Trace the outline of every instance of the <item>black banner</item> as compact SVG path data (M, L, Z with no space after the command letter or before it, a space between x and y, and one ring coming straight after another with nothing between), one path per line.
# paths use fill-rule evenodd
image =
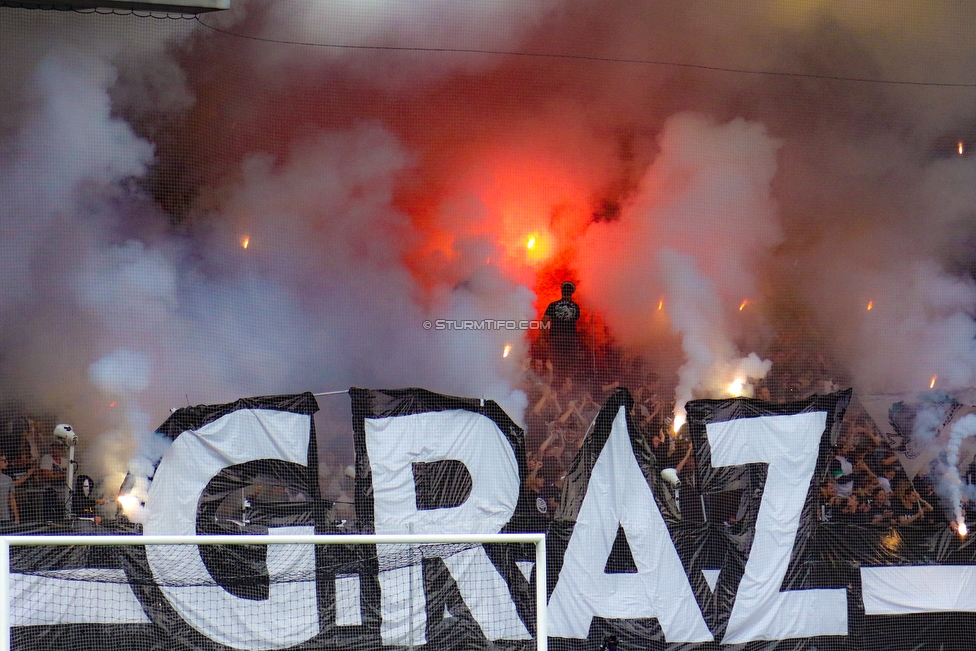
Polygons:
M352 389L358 526L375 533L489 533L547 528L550 647L557 649L596 649L613 637L619 649L925 649L968 648L976 620L976 561L971 543L942 523L877 524L831 516L820 493L843 476L834 442L851 393L847 391L780 405L745 399L691 401L686 432L663 438L643 432L633 418L633 399L624 388L609 396L566 476L546 478L558 492L530 483L522 432L496 404L421 391ZM529 649L535 645L532 550L513 545L266 546L167 549L136 547L13 548L11 572L14 649L361 649L421 647L431 649ZM313 396L302 393L178 411L158 431L173 443L157 462L146 506L145 533L332 533L318 490Z

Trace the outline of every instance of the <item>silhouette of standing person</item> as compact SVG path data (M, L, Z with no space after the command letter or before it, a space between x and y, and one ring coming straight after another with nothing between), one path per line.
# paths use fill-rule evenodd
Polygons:
M548 341L548 355L553 364L556 384L560 383L567 377L571 377L575 371L578 355L578 337L576 324L581 314L579 305L571 299L576 288L572 282L566 281L561 284L561 299L553 302L548 305L543 316L543 322L547 325Z

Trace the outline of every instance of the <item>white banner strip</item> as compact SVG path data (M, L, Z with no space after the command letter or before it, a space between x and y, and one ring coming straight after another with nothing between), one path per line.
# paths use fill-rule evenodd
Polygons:
M976 566L926 566L861 567L862 593L866 615L890 615L935 612L976 612Z
M137 598L128 584L126 574L121 570L98 570L105 578L114 573L115 582L79 580L72 570L67 570L61 578L56 571L38 575L11 574L11 618L13 626L69 624L103 624L146 623L150 622Z

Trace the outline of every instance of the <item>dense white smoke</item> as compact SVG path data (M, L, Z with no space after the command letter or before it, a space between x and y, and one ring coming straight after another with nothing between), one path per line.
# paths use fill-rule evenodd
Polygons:
M947 515L952 519L961 535L966 535L964 504L976 500L976 486L971 483L972 477L970 472L965 472L973 461L976 453L972 439L976 431L976 409L964 406L956 400L938 392L931 392L923 396L920 403L901 402L896 405L901 409L893 417L903 429L911 422L911 451L906 468L911 476L917 472L931 482L942 503Z
M741 306L759 299L757 268L783 236L769 188L776 170L775 154L779 144L759 125L736 120L722 126L700 116L683 114L670 119L661 131L659 154L642 180L638 193L621 215L620 223L592 226L582 249L582 276L593 279L592 299L606 315L627 346L645 347L662 306L672 330L680 336L685 360L678 372L675 416L683 420L685 403L694 397L751 396L750 380L763 378L772 364L753 353L742 357L736 341L746 333Z
M970 387L976 384L976 324L973 317L976 306L976 283L967 275L942 268L935 260L908 260L896 267L888 269L884 275L868 276L851 281L862 296L863 305L855 317L858 328L851 333L855 338L851 353L852 369L861 390L868 392L895 391L920 391L928 389L934 376L937 388L947 390ZM872 310L865 309L870 301Z
M103 446L114 447L102 435L105 422L91 410L108 412L109 399L93 398L100 393L117 395L138 393L149 385L146 370L133 365L122 375L108 367L116 365L109 357L93 366L90 386L87 370L103 351L127 344L129 328L153 310L145 295L166 290L158 273L144 279L138 265L143 246L136 242L120 246L109 244L117 234L109 235L120 223L119 207L141 203L119 182L146 172L154 147L136 136L128 124L112 116L108 90L116 80L114 68L103 59L73 48L56 45L38 59L29 81L33 109L9 142L12 155L0 170L0 203L4 218L0 224L5 263L0 282L0 295L8 309L4 312L4 337L9 365L4 385L34 408L64 410L66 405L75 404L68 415L85 434L83 442L99 451L85 471L101 476L126 460L100 453ZM120 381L139 384L124 391ZM115 255L128 247L130 254Z
M946 446L946 459L940 485L940 492L946 496L951 506L958 532L962 535L966 535L967 531L963 509L963 483L959 473L960 450L963 440L976 435L976 415L968 414L951 425L949 440Z
M136 78L120 84L114 55L50 43L48 53L39 56L26 90L34 106L6 145L13 153L0 171L4 219L0 227L5 255L0 290L6 303L4 339L10 348L6 382L30 408L58 410L87 432L84 470L117 487L126 471L131 474L132 494L143 498L163 444L152 428L183 402L217 402L255 394L365 386L423 386L434 390L497 400L518 420L526 402L516 385L526 341L518 331L425 331L425 320L531 319L533 294L490 268L457 261L448 280L426 291L403 262L415 240L408 217L391 204L395 179L415 165L411 155L385 127L375 122L341 130L310 130L278 156L254 151L241 161L238 174L210 189L210 226L196 228L191 238L173 228L139 183L154 160L154 146L113 113L113 100L134 115L146 114L164 82ZM176 85L176 100L159 102L158 109L185 108L186 90ZM35 330L22 327L34 321L46 326ZM491 241L467 246L492 249ZM506 344L517 354L502 357ZM157 63L150 70L170 69Z
M678 371L678 383L675 392L675 430L679 429L686 419L685 404L694 398L717 398L731 396L753 397L753 387L749 381L762 379L769 372L772 362L761 359L753 352L740 359L737 349L726 330L724 313L720 308L722 302L709 279L702 277L690 257L665 248L658 253L669 309L669 316L672 327L680 336L686 361Z
M113 489L121 485L127 474L132 485L128 493L132 498L128 504L123 504L127 515L134 521L142 522L144 505L148 495L148 487L159 460L171 440L155 433L151 418L140 405L141 395L150 385L151 368L147 355L119 347L90 366L88 375L108 405L114 416L111 428L96 439L89 451L95 459L120 459L120 452L131 456L124 473L117 468L102 468L110 472L104 479Z
M765 375L771 334L808 316L860 391L925 389L934 375L944 390L976 382L974 261L976 142L973 89L827 81L827 76L972 84L974 7L925 2L848 6L753 1L724 6L708 3L491 2L312 2L247 0L226 15L208 15L199 23L0 9L0 249L0 389L93 435L81 459L97 475L124 472L128 461L157 454L145 440L174 406L270 393L366 386L410 386L499 400L516 420L526 400L516 388L527 340L521 332L424 330L425 320L531 319L551 296L535 296L544 274L579 273L581 304L600 315L626 352L650 358L677 389L676 399L750 391L749 379ZM631 63L639 60L817 75L816 79ZM138 390L104 381L112 366L145 369ZM552 257L512 262L536 231ZM342 414L319 434L348 448L348 414ZM586 56L601 61L487 54L506 50Z

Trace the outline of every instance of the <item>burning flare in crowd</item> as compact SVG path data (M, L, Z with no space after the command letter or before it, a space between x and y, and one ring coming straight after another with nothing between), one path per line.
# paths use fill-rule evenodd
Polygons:
M738 397L742 396L744 391L745 379L738 376L728 387L728 393L733 397Z
M967 414L958 420L951 426L949 441L946 447L945 476L944 480L947 486L957 531L961 537L965 537L968 531L962 506L962 486L963 482L959 472L960 448L964 439L976 436L976 414Z
M117 500L126 514L133 512L140 506L140 502L139 498L131 494L123 494L118 496Z
M674 415L673 426L673 431L677 433L686 422L687 418L686 412L682 409L676 411Z

